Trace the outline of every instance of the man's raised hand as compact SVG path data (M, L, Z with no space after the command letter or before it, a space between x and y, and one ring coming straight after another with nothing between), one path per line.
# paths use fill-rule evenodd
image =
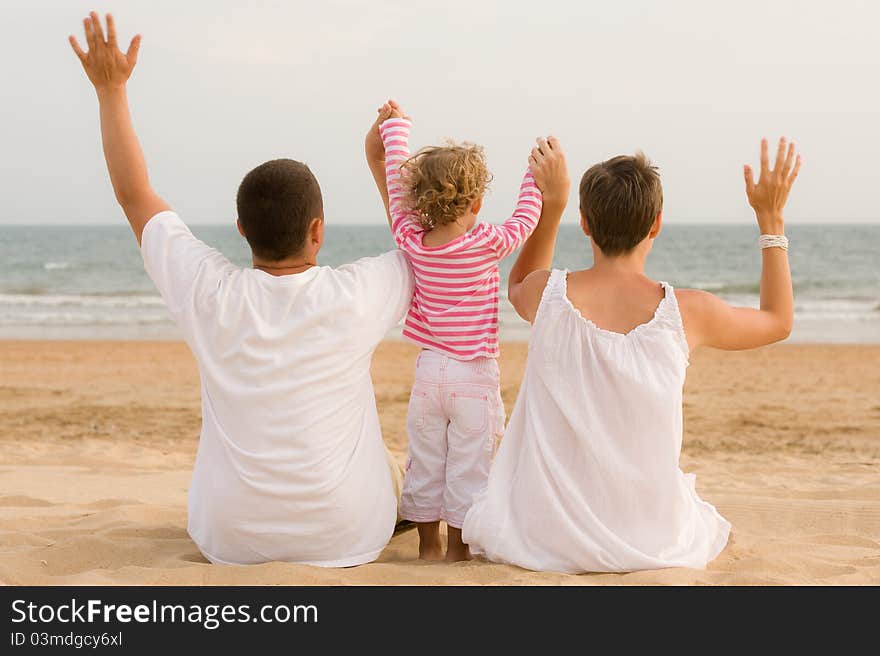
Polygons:
M111 14L106 15L107 30L106 37L99 16L95 11L83 20L88 52L84 51L73 34L69 38L70 44L82 64L89 79L98 91L115 88L123 87L129 78L136 64L141 40L141 35L134 36L125 54L119 49L114 19Z
M377 117L367 133L365 140L365 152L368 163L373 164L378 164L384 166L384 162L385 156L384 147L379 130L379 125L392 116L392 109L390 104L387 102L377 109Z
M125 85L136 63L140 41L140 35L133 39L126 53L119 51L114 19L108 13L106 38L99 16L93 11L84 21L84 26L88 52L84 52L75 38L71 35L70 43L96 90L98 99L103 149L114 192L140 245L144 228L150 219L170 207L153 189L149 181L145 159L132 124L125 89Z
M385 155L384 146L379 131L379 126L386 120L393 118L410 118L405 116L403 110L397 102L389 99L377 110L377 118L371 126L366 136L365 143L365 151L368 163L373 164L384 164Z

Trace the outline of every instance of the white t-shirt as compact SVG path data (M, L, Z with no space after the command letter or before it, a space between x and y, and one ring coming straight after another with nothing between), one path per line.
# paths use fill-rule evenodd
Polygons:
M215 563L249 564L276 560L325 566L351 566L375 560L392 535L397 507L381 433L369 369L374 348L405 315L412 296L412 274L403 254L395 251L335 268L316 266L298 274L277 277L255 269L241 269L231 264L222 254L196 239L176 214L167 210L154 216L143 229L142 252L145 266L196 358L201 376L202 430L188 499L189 533L204 555Z

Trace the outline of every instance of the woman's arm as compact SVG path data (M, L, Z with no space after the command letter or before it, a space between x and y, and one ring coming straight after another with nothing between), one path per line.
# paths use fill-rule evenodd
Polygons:
M714 295L698 290L684 290L677 292L688 341L691 347L702 345L728 350L738 350L758 347L785 339L790 334L793 324L793 294L787 250L780 247L762 248L762 272L760 286L760 309L730 306ZM743 167L748 201L755 211L761 235L784 235L783 210L791 188L798 174L801 163L800 155L795 156L795 145L786 143L784 138L779 141L774 169L770 170L768 162L768 146L766 138L761 145L761 169L758 181L754 181L751 166Z
M551 137L547 140L539 139L529 158L530 168L543 197L542 211L537 226L524 244L509 276L508 295L510 301L520 316L528 321L533 322L552 264L559 224L568 199L570 184L564 153L557 139Z

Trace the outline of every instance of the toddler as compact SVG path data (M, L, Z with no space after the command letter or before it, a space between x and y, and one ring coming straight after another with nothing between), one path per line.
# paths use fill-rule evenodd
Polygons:
M499 388L498 298L499 286L498 261L515 251L532 234L541 214L542 196L528 169L521 184L517 205L511 217L501 225L476 222L490 177L481 147L470 144L427 147L410 157L408 141L411 122L392 100L381 109L378 129L384 149L389 218L395 242L409 258L415 279L415 290L403 331L404 336L421 347L407 416L408 452L400 515L418 524L420 558L434 560L443 558L438 522L448 523L447 561L464 560L471 556L461 537L461 526L475 493L485 486L496 445L504 429L505 415Z

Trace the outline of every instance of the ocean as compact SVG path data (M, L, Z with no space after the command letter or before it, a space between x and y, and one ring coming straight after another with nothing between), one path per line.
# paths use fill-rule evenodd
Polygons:
M33 339L179 339L180 335L145 272L135 240L127 226L36 226L0 225L0 338ZM795 293L795 325L790 342L880 343L880 225L794 225L787 227ZM733 304L758 307L760 256L755 225L666 225L648 260L648 275L680 287L695 287L714 292ZM394 248L388 229L383 225L357 226L328 224L319 263L333 266ZM195 225L192 232L240 266L249 266L249 250L232 225ZM588 266L592 259L588 242L575 224L561 227L555 262L556 267L573 269ZM518 318L502 292L500 324L503 340L527 340L529 326ZM506 278L515 257L501 263L502 289L506 291Z

